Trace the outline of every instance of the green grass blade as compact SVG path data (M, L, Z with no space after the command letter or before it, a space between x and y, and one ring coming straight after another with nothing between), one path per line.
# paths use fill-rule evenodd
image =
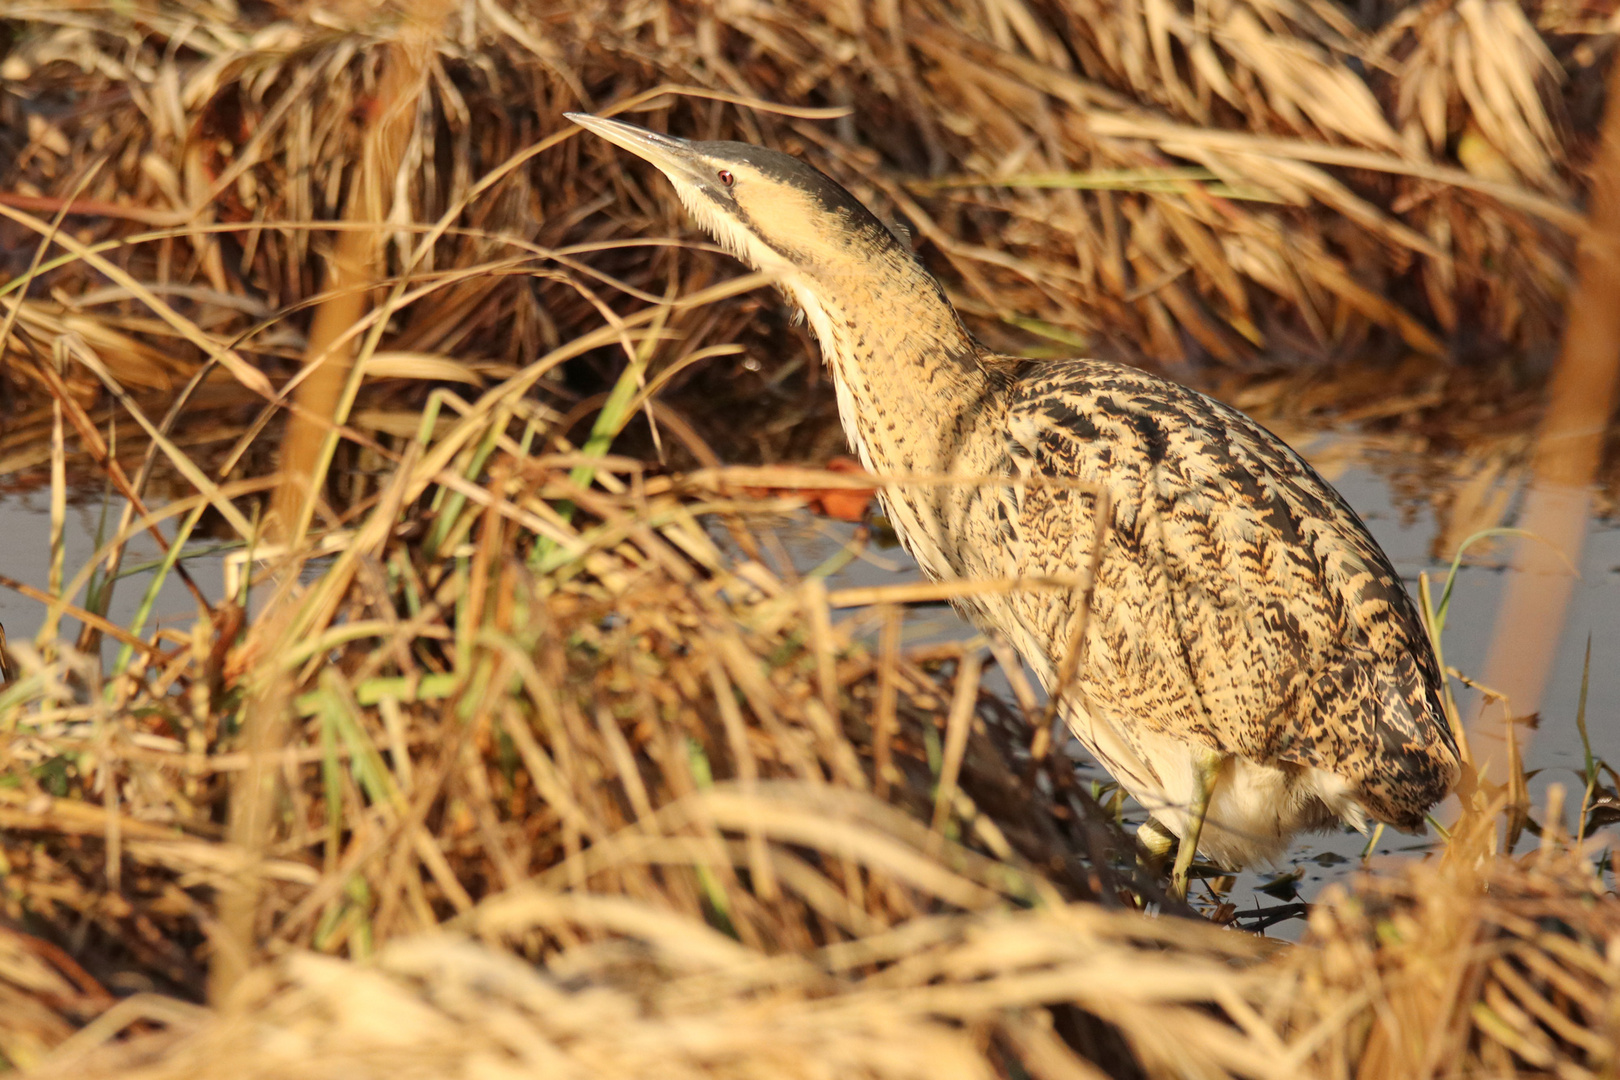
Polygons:
M179 559L183 547L206 507L199 505L182 522L173 541L169 546L155 573L151 577L129 628L131 634L138 637L150 617L160 591L169 574ZM120 648L113 667L114 674L120 674L126 670L135 650L126 642ZM110 694L113 688L109 685L107 689Z

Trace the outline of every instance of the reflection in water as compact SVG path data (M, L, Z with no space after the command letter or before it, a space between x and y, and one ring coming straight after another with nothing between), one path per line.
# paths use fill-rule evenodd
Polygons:
M1490 747L1501 745L1501 723L1509 716L1524 716L1539 711L1556 660L1585 539L1592 497L1589 489L1547 483L1538 478L1526 492L1518 527L1535 537L1521 541L1496 622L1497 629L1484 670L1483 684L1504 699L1501 708L1482 711L1470 734L1477 753L1476 765L1483 768L1491 756Z
M1600 462L1605 431L1613 413L1620 372L1620 228L1620 65L1614 65L1609 81L1610 97L1601 145L1593 164L1588 230L1580 239L1577 265L1579 286L1569 300L1562 348L1548 390L1548 405L1537 438L1533 475L1520 525L1546 542L1523 541L1496 623L1498 628L1485 671L1486 684L1506 697L1509 716L1539 711L1558 652L1574 583L1570 571L1581 566L1593 482ZM1479 736L1500 728L1501 710L1487 710L1476 723ZM1482 746L1475 763L1484 768L1489 751Z

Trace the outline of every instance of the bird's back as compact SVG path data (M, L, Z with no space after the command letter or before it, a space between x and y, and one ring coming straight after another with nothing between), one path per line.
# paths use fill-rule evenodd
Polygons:
M1192 390L1128 367L1099 361L1000 361L990 358L994 398L1005 406L974 427L956 468L1024 481L974 486L936 506L950 565L930 568L937 576L1014 577L1086 574L1097 533L1097 491L1106 491L1109 515L1073 694L1093 722L1106 724L1151 763L1154 737L1169 736L1264 765L1325 770L1342 778L1363 807L1378 819L1411 828L1456 779L1457 753L1439 698L1439 667L1414 605L1382 551L1344 500L1283 442L1244 415ZM1067 591L1033 590L974 601L970 615L1009 636L1048 682L1069 643L1079 605Z

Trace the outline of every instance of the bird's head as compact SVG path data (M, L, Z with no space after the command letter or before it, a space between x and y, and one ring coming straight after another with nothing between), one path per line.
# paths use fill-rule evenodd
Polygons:
M853 195L825 174L789 155L763 147L731 141L691 141L654 132L624 122L568 112L567 119L650 162L664 173L697 223L729 251L756 269L778 274L789 292L801 293L815 282L860 276L915 263L890 232Z

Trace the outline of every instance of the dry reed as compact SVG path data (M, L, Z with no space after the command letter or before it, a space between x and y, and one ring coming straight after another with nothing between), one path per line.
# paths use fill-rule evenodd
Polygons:
M266 4L249 16L205 2L144 8L0 6L15 29L5 62L6 246L17 275L37 238L23 213L43 220L72 202L65 230L88 241L121 241L108 255L261 365L284 365L305 343L284 315L319 298L331 223L398 194L392 264L429 275L521 257L528 248L606 236L601 209L631 206L634 215L611 226L665 236L686 228L676 206L603 147L567 147L510 165L538 140L564 131L563 109L631 106L644 120L695 135L769 140L810 157L887 213L910 220L959 304L989 338L1028 345L1031 331L1065 344L1091 334L1165 360L1201 354L1225 361L1363 353L1380 334L1397 348L1482 358L1550 349L1559 325L1581 167L1595 132L1594 99L1613 32L1610 6L1429 0L1362 28L1329 3L1023 3L876 5L863 20L843 5L815 1L716 7L660 1L632 6L473 3L447 23L433 50L403 173L352 186L396 46L421 16L352 6L313 13ZM398 313L390 350L517 365L596 317L590 306L520 265L467 277ZM116 364L129 386L176 387L210 351L204 342L176 345L142 322L140 305L70 265L46 276L54 288L22 302L8 364L19 387L34 383L26 341L70 321ZM855 110L831 124L728 104L741 99L806 102ZM448 215L454 230L419 252L407 226ZM645 286L647 260L634 256L598 265ZM711 257L682 256L701 281L730 271ZM686 87L697 96L648 93L656 86Z
M1611 1075L1620 1052L1620 901L1593 872L1592 850L1570 842L1556 827L1561 808L1554 804L1545 815L1548 831L1538 851L1518 860L1458 857L1366 877L1351 892L1335 886L1316 904L1307 941L1280 966L1273 1020L1293 1030L1315 1030L1320 1036L1310 1056L1322 1078L1393 1076L1418 1077L1542 1075L1576 1077Z
M1582 88L1614 33L1611 11L1470 0L1403 7L1369 31L1327 4L881 3L864 22L836 3L460 6L435 42L393 190L362 148L406 21L393 9L192 3L1 7L0 378L12 416L0 441L0 475L51 465L60 505L70 453L121 483L129 510L91 569L54 582L47 603L124 647L103 664L93 636L7 645L0 701L0 1052L11 1065L108 1076L449 1074L1288 1077L1419 1063L1583 1074L1614 1062L1614 1017L1587 1005L1615 980L1615 902L1588 855L1551 840L1540 862L1487 861L1478 879L1448 864L1370 880L1318 910L1314 943L1282 954L1251 936L1129 910L1163 897L1135 871L1128 843L1018 713L980 687L985 642L906 649L893 612L914 592L829 592L821 575L770 562L770 515L794 503L743 489L834 489L870 481L800 470L726 470L677 401L684 383L719 414L744 401L776 435L727 457L825 456L825 400L751 357L804 355L797 332L745 298L762 285L704 245L623 240L685 229L673 201L605 151L566 138L562 110L614 106L689 134L769 141L804 154L916 229L955 298L988 340L1115 338L1169 360L1199 352L1242 367L1261 353L1338 357L1376 344L1419 357L1536 351L1555 331L1587 132ZM72 603L132 536L161 523L173 553L204 529L233 541L233 585L187 631L115 626ZM256 513L274 475L270 438L289 410L336 445L306 546L267 546ZM1430 998L1433 1041L1389 1022L1407 978L1445 966L1457 979ZM304 359L343 349L364 382L293 405ZM658 422L668 471L607 453L640 414ZM388 242L356 283L324 276L383 220Z

